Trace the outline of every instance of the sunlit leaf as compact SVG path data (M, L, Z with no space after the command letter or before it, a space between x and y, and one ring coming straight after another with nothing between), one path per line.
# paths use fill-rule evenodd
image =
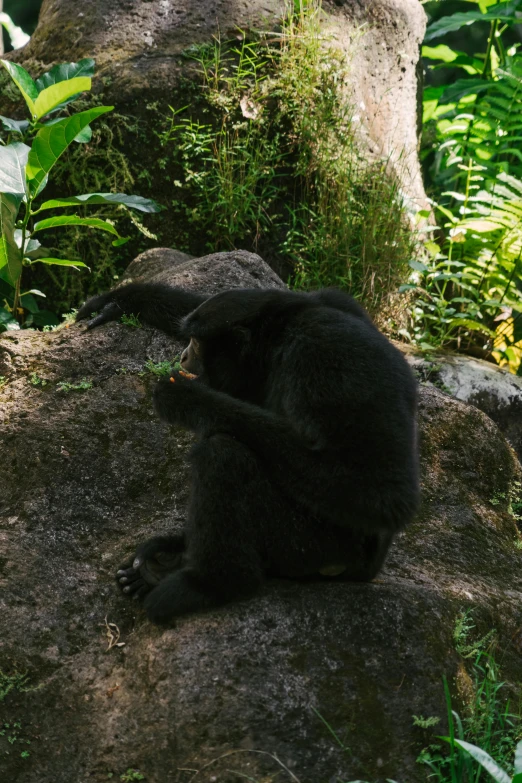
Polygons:
M471 331L477 331L485 334L489 336L494 338L496 334L495 332L482 324L465 317L463 318L454 318L449 321L452 326L466 327L465 328Z
M451 15L445 16L430 24L426 32L424 40L428 41L459 29L464 26L469 25L477 21L482 21L489 22L495 20L507 22L517 22L515 15L516 11L520 9L521 4L521 0L511 0L508 2L499 3L491 7L484 13L481 10L465 12L459 12Z
M78 260L72 260L53 258L42 258L37 260L33 263L42 263L48 265L53 265L71 267L78 269L80 267L89 268L86 264Z
M454 61L457 57L459 53L453 50L445 44L440 44L435 47L423 46L421 51L422 57L429 59L441 60L447 63Z
M522 783L522 741L519 741L516 747L515 753L514 764L514 770L515 776L513 779L512 783ZM520 775L520 781L515 779Z
M33 234L39 231L47 229L75 225L85 226L105 231L116 236L118 240L122 239L117 230L111 223L98 218L84 218L75 215L71 216L62 215L57 217L47 218L36 223L33 230Z
M55 83L40 92L34 104L34 108L33 119L39 119L46 115L53 109L73 96L91 89L91 79L88 77L78 77L69 80Z
M80 77L93 77L95 68L95 62L92 58L87 58L74 63L64 63L53 66L50 71L43 74L34 82L39 93L40 92L59 82L63 82Z
M424 273L429 271L429 268L423 263L419 261L414 260L410 260L409 263L410 268L414 270L419 271Z
M38 96L38 88L28 72L20 65L2 59L0 62L7 71L15 83L22 94L32 116L34 116L34 103Z
M92 137L92 130L89 124L73 139L77 143L87 143L91 141Z
M157 213L165 208L152 199L148 199L140 196L128 195L120 193L92 193L69 197L54 199L45 202L41 205L40 210L73 206L80 204L90 205L105 204L121 205L137 210L148 213Z
M20 142L16 142L5 146L0 146L0 193L10 193L25 197L26 191L26 168L30 147Z

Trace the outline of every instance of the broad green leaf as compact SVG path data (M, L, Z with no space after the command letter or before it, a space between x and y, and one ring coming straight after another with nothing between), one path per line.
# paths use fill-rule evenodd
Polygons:
M522 776L522 741L519 741L516 747L515 751L514 766L514 770L515 776L512 783L520 783L520 781L516 780L516 777Z
M414 260L410 260L409 263L410 268L414 270L419 271L424 273L429 271L429 269L426 265L421 262Z
M26 191L26 168L30 147L20 142L16 142L5 146L0 146L0 193L10 193L25 197Z
M481 61L468 55L463 52L453 50L448 46L444 44L440 44L434 47L422 46L422 58L440 61L439 63L429 67L432 69L436 69L444 67L450 62L453 67L460 66L468 73L473 74L481 73L483 65Z
M34 103L34 110L33 119L39 119L47 114L59 105L73 96L91 89L91 79L88 77L78 77L69 80L53 84L41 91Z
M444 91L440 101L446 104L451 103L456 103L466 96L476 94L478 95L490 89L491 85L490 81L474 78L468 79L458 79Z
M508 22L516 22L515 12L520 9L522 0L511 0L508 2L499 3L491 7L484 13L481 11L459 12L448 16L444 16L436 21L428 27L424 40L428 41L459 29L464 26L469 25L476 21L489 21L496 20Z
M512 783L510 777L493 759L487 752L477 746L455 738L454 742L471 756L489 773L496 783Z
M39 310L30 316L30 324L28 319L25 324L31 325L33 324L37 326L54 325L58 325L60 321L59 317L54 313L48 310Z
M38 96L38 88L28 72L20 65L2 59L0 62L8 72L22 94L32 116L34 115L34 103Z
M34 225L33 234L44 229L62 227L62 226L79 225L106 231L116 236L119 244L123 244L119 240L123 239L119 234L115 227L110 223L98 218L85 218L77 216L68 216L63 215L55 217L49 218L42 220Z
M488 335L489 336L494 338L497 334L495 332L484 325L472 320L468 318L454 318L450 320L450 326L455 326L464 327L472 331L477 331Z
M38 191L46 176L60 156L88 124L99 116L112 110L114 107L101 106L67 117L52 125L41 128L35 138L28 158L27 175L33 193Z
M80 143L85 143L90 141L92 137L92 130L90 125L86 125L75 138L74 141ZM44 123L37 123L36 127L38 128L49 127L61 121L64 117L57 117L45 121ZM64 107L67 102L64 102L57 107L56 111Z
M5 299L10 307L12 306L15 286L0 278L0 305Z
M442 85L437 87L429 86L424 88L423 93L423 100L427 100L429 101L434 100L438 100L442 95L446 89L446 85Z
M436 47L422 46L422 57L429 59L440 60L448 63L454 61L461 53L453 50L448 46L444 44L440 44Z
M480 233L487 233L495 231L503 227L502 223L486 219L476 219L472 218L467 221L463 221L459 226L462 228Z
M29 125L29 121L25 120L16 120L0 115L0 120L5 130L12 132L23 133L27 129Z
M95 61L89 58L81 60L77 63L64 63L53 66L50 71L41 75L35 82L36 87L39 93L48 88L54 84L74 79L80 77L93 77L95 68Z
M22 269L22 257L20 249L17 247L14 236L14 227L21 201L21 195L0 193L0 277L12 285L15 285L20 276Z
M121 204L127 207L149 213L159 212L165 208L152 200L144 198L140 196L128 195L121 193L92 193L75 196L50 200L45 202L41 205L40 210L73 206L80 204Z
M34 297L28 292L20 295L20 303L22 307L32 313L38 312L39 309L38 304Z
M32 263L42 263L48 265L54 265L70 267L76 268L83 267L89 269L89 267L84 263L78 260L73 260L54 258L41 258Z

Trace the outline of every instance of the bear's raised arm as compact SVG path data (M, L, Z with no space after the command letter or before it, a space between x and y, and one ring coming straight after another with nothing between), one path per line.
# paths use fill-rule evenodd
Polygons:
M109 321L119 320L122 315L135 315L140 321L155 327L172 336L178 336L180 321L206 300L209 296L195 293L160 283L132 283L91 298L79 310L76 317L77 321L88 319L87 328L91 329Z

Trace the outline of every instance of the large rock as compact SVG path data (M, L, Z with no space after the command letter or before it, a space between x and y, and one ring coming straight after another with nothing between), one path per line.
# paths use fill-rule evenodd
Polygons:
M125 114L138 115L150 125L152 139L158 116L143 116L142 109L160 98L179 108L192 101L191 93L186 91L186 85L193 82L193 63L185 54L190 48L210 42L217 35L223 40L237 38L238 31L277 30L283 14L291 5L280 0L252 0L248 2L213 0L101 0L89 4L83 0L44 0L37 28L28 45L9 57L34 70L52 63L93 57L103 81L96 84L106 100ZM351 84L355 113L370 154L383 155L400 180L403 191L416 209L427 206L417 154L418 97L417 68L426 22L426 17L419 0L324 0L323 26L352 62ZM147 148L140 148L140 155L147 155Z
M402 350L407 351L407 358L420 380L428 384L442 389L456 398L481 409L496 422L518 454L519 459L522 459L522 378L515 375L493 363L463 355L453 354L448 352L432 355L428 358L403 345Z
M296 780L279 765L284 764L302 783L390 777L403 783L424 782L427 773L414 760L427 738L412 723L412 714L445 716L442 675L451 682L464 665L453 647L454 618L461 607L474 606L477 622L497 628L504 645L505 677L518 668L517 633L522 621L522 555L508 501L520 468L500 431L486 415L433 389L421 388L420 413L424 502L419 518L396 542L383 574L372 584L269 582L256 598L183 620L167 631L147 623L138 605L121 597L113 578L114 570L145 536L183 525L188 477L185 456L192 438L159 422L150 406L154 375L142 372L146 361L172 358L182 346L153 331L111 323L87 334L80 325L52 333L10 332L0 337L0 374L8 379L0 391L0 624L0 696L10 683L14 686L0 704L2 722L19 724L14 745L0 735L0 779L13 783L84 783L118 778L129 768L139 769L148 783L236 781L235 770L256 780ZM192 261L155 251L150 272L180 284L215 293L228 285L281 286L261 259L244 253L223 254ZM59 391L59 380L77 384L85 377L93 386L83 391ZM121 646L107 650L107 621L119 629ZM346 747L340 748L319 717L326 720ZM146 278L144 259L137 259L133 270Z

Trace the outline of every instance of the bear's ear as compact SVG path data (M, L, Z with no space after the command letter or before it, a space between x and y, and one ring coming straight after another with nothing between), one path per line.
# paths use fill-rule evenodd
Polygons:
M186 338L195 337L204 340L232 330L236 327L251 323L256 320L274 297L274 291L240 289L221 292L208 299L180 321L180 334Z

